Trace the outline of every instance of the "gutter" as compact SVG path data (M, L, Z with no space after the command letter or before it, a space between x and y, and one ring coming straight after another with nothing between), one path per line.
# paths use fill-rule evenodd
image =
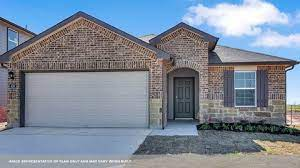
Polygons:
M285 117L284 115L285 121L285 125L287 125L287 117L286 119L287 111L287 78L286 80L287 76L287 72L294 69L294 66L297 64L299 64L299 62L296 62L295 64L291 66L286 69L285 70Z

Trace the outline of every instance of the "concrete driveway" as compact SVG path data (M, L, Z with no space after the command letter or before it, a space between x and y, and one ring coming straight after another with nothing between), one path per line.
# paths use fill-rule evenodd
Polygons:
M117 128L46 128L27 127L23 128L14 128L0 132L0 155L23 155L21 154L32 155L46 154L55 155L111 155L131 155L139 146L143 142L145 138L151 131L150 129Z

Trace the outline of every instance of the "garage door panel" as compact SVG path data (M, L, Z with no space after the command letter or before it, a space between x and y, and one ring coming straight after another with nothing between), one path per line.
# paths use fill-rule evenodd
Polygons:
M25 122L27 126L36 126L79 127L148 127L148 72L92 72L90 73L32 73L24 75L26 79L25 88Z

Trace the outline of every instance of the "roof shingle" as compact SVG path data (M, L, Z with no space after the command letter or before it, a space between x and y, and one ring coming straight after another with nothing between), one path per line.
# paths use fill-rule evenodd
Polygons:
M0 18L1 21L6 23L7 24L11 25L17 28L18 29L19 29L33 36L37 36L36 35L34 32L30 31L29 30L18 25L8 20L1 17Z
M254 52L230 47L217 45L213 51L209 52L209 64L257 64L261 63L270 64L290 64L294 65L299 63L297 61L285 58L274 56L269 55L261 53Z

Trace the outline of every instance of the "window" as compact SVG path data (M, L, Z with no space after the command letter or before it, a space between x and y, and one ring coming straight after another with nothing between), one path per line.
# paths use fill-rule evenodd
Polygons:
M256 105L256 72L254 71L236 71L234 75L234 79L235 97L235 106L238 107L255 107Z
M12 29L8 28L7 31L8 31L7 34L7 50L10 50L14 48L18 45L19 41L18 40L18 32L17 32Z

